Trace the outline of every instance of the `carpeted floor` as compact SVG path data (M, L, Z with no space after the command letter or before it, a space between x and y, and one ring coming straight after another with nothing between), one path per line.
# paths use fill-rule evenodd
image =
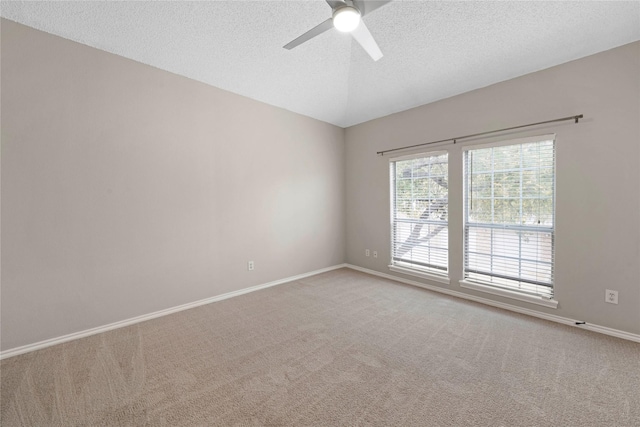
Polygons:
M1 361L1 426L218 426L581 426L640 426L640 344L576 329L453 298L346 269L345 268Z

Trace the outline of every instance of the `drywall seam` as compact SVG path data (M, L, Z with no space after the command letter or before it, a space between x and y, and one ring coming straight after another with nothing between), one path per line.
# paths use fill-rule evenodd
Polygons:
M595 332L620 338L640 343L640 335L594 324L576 324L577 320L536 311L468 294L426 284L411 280L398 277L350 264L346 264L347 268L399 282L437 292L481 303L487 305L543 319L588 330Z
M188 303L128 319L97 327L34 343L18 347L0 352L0 360L37 350L74 340L109 331L178 312L227 299L274 286L287 283L318 274L346 267L345 263L336 265L290 277L219 295Z

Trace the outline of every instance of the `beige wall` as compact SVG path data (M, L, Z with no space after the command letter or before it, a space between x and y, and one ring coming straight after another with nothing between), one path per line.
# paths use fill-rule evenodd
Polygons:
M460 226L450 228L450 267L452 280L449 289L638 334L640 327L640 41L592 56L346 129L347 247L347 262L381 272L392 274L387 268L390 258L388 156L378 157L377 151L451 137L582 113L586 118L578 125L568 122L512 133L510 137L557 133L556 281L555 293L559 304L558 310L462 289L457 282L462 276L462 167L461 144L445 146L449 153L450 171L449 222ZM619 290L619 306L604 303L605 288ZM365 257L365 248L380 251L379 259ZM433 282L423 281L433 286L447 286ZM503 138L477 140L485 142ZM421 150L401 152L407 154Z
M344 133L342 129L11 22L2 19L1 109L2 131L2 257L1 348L5 350L321 268L344 262ZM246 260L255 260L256 271L247 272Z

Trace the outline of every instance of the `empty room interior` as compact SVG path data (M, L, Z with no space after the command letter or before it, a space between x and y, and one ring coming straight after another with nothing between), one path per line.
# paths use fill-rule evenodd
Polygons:
M0 325L0 425L12 426L640 426L640 2L436 1L157 1L34 2L0 2L1 254Z

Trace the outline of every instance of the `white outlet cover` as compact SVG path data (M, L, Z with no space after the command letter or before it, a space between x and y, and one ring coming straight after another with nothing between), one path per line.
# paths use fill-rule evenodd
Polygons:
M607 289L605 292L605 302L613 304L618 304L618 291L612 290Z
M376 258L378 257L378 252L376 251L373 252L373 257Z
M370 255L370 250L368 249L365 250L365 254L368 258Z

